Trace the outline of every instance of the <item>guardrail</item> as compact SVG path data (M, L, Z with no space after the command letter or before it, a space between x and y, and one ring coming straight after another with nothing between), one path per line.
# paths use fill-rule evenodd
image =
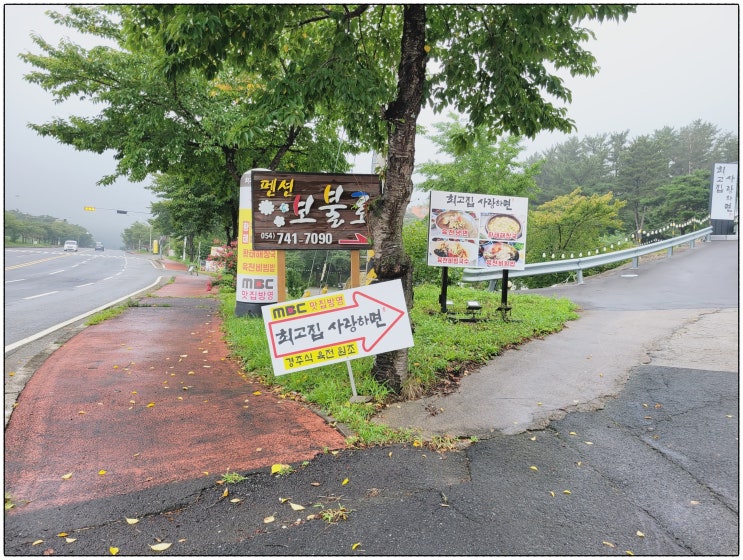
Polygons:
M525 264L525 270L509 270L508 278L566 272L575 272L577 276L576 283L583 284L583 270L612 263L632 259L632 268L639 268L639 257L666 249L669 257L672 255L673 247L687 243L693 248L697 239L710 236L713 230L712 226L683 235L633 248L573 259ZM502 276L502 269L495 270L464 268L462 281L471 282L500 280Z

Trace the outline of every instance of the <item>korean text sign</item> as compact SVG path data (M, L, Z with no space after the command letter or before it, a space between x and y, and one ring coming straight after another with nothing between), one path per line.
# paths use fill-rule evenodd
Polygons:
M401 280L387 282L374 284L297 300L264 306L262 310L275 376L414 346Z
M366 249L371 247L366 219L367 206L370 200L380 194L380 176L365 174L325 174L283 173L268 171L252 171L253 245L256 249L291 250L304 249L320 249L349 250Z
M239 225L240 229L237 250L236 301L251 304L264 304L278 301L278 264L276 251L260 250L255 250L252 244L252 227L253 213L250 194L252 186L250 182L251 172L245 172L241 179L239 219Z
M711 219L724 220L734 220L736 215L736 202L738 175L738 164L732 163L716 163L714 167L712 186L712 190L710 214Z
M428 265L435 266L523 270L525 265L528 206L528 199L524 197L504 196L449 192L431 191L428 251Z

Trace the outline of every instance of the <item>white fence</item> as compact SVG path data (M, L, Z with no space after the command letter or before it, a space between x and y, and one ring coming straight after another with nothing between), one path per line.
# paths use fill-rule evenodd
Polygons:
M631 259L633 268L638 268L640 256L664 250L668 250L668 256L672 255L673 247L688 243L693 248L697 239L709 238L714 228L708 227L703 229L665 240L624 250L609 252L581 258L525 264L525 270L509 270L509 278L566 272L575 272L577 276L577 284L583 284L583 271L595 267ZM462 281L469 282L500 280L502 276L502 269L495 270L464 268Z

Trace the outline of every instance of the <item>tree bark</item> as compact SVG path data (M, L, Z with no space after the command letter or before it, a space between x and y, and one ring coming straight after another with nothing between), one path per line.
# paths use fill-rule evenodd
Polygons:
M417 4L404 6L401 57L398 72L397 96L382 113L388 129L388 149L385 187L381 195L370 207L367 217L375 253L375 269L380 282L401 278L408 308L412 308L413 302L412 277L412 264L403 249L402 235L403 219L413 191L412 175L414 168L415 143L417 119L422 106L427 55L425 47L426 6ZM397 392L401 390L407 377L408 363L408 349L376 355L372 372L375 378Z

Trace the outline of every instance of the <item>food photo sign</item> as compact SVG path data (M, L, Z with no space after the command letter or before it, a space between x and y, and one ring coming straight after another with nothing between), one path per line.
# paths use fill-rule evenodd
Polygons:
M429 266L479 268L513 270L523 270L525 265L528 201L526 197L504 196L452 192L430 191L430 221L428 251L428 262Z

